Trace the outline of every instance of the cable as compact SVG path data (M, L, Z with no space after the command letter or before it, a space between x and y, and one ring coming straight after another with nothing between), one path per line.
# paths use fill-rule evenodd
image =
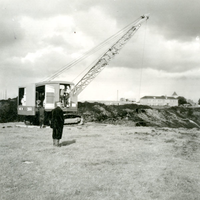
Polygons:
M65 66L62 68L60 70L50 77L48 78L51 79L52 79L56 77L62 73L64 71L71 68L72 67L76 64L80 62L84 59L100 50L102 47L103 49L103 44L105 47L105 44L116 38L119 34L119 31L118 33L112 36L103 42L101 43L97 46L85 54L85 55L74 61L73 61L66 66Z
M141 70L140 75L139 90L139 100L140 98L141 86L142 80L142 76L144 65L144 53L145 49L146 37L146 30L147 22L146 20L145 28L144 41L143 45L142 60Z
M131 26L133 26L133 24L137 22L140 18L138 18L138 19L132 22L128 25L104 41L91 50L87 52L81 57L76 60L71 62L68 64L64 66L60 69L54 74L50 76L43 80L44 81L49 81L55 78L60 75L60 74L66 70L70 69L71 68L75 65L80 62L84 59L95 53L101 49L102 49L104 45L105 47L105 44L113 40L121 34Z

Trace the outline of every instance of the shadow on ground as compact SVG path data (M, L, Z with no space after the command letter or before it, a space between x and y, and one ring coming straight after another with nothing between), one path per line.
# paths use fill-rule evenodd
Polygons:
M72 140L70 141L64 141L60 143L60 146L66 146L70 145L77 142L75 141L77 140Z

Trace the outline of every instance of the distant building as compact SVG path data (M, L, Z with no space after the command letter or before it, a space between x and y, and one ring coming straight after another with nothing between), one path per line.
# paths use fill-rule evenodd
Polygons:
M172 95L172 97L177 98L178 98L178 96L176 92L175 91Z
M140 99L140 104L144 105L155 106L178 106L178 99L172 96L145 96Z

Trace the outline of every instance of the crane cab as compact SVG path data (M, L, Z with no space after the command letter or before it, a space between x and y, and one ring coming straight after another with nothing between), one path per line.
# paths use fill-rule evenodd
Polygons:
M37 124L38 122L38 111L40 106L43 106L45 110L45 115L46 120L45 120L48 124L48 122L51 117L51 113L52 111L55 107L55 103L60 101L62 104L62 109L65 115L69 114L70 113L74 113L74 115L77 111L77 96L72 94L71 91L74 87L74 85L72 82L68 82L64 81L63 82L57 81L53 81L49 82L44 82L31 84L24 86L18 88L18 115L23 115L27 119L25 120L31 122L29 123Z

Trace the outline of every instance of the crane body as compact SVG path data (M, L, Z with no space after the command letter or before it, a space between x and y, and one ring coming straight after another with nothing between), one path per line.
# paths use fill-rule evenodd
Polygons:
M51 117L51 112L55 107L55 102L61 101L63 105L62 108L67 119L70 116L74 116L77 122L81 121L81 118L76 116L78 108L78 96L91 82L109 63L120 51L124 46L131 38L134 34L140 27L142 22L148 20L149 16L143 15L130 27L126 33L117 40L99 59L82 78L75 86L74 83L65 81L53 81L51 80L57 76L53 75L50 78L43 82L28 85L24 86L18 88L18 115L23 115L26 117L26 121L37 124L37 120L38 110L39 105L43 105L45 109L46 113L46 123L48 124L49 120Z
M77 95L72 95L74 96L69 95L71 88L75 87L74 86L74 83L65 81L47 81L45 82L35 83L22 86L21 85L18 89L18 115L26 116L25 117L25 122L27 123L34 124L39 124L38 117L39 119L38 114L40 105L44 106L45 112L45 123L49 125L49 121L51 118L51 112L55 107L55 103L60 101L61 103L62 101L62 108L65 115L65 118L71 118L67 120L70 124L70 121L74 122L78 122L81 120L79 115L78 117L77 114L78 106L77 99Z

